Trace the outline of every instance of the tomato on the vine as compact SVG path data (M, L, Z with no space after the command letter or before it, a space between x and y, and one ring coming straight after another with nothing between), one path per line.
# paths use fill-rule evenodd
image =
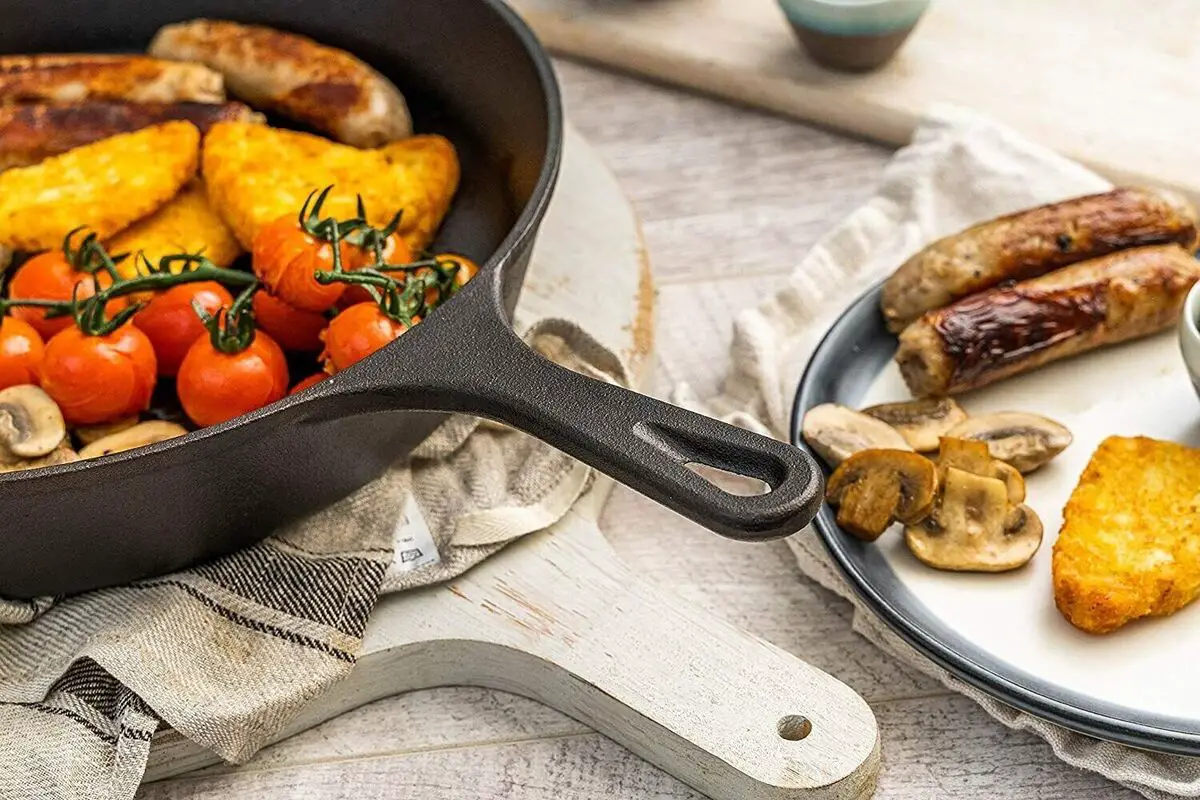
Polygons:
M320 333L328 323L328 319L321 313L297 309L266 291L257 291L253 297L252 306L256 322L259 328L267 333L285 350L302 352L317 351L321 349Z
M210 336L201 337L190 348L177 374L177 394L187 416L199 426L215 425L262 407L283 398L288 393L289 377L285 355L277 343L267 334L260 331L254 334L248 345L238 352L224 352L215 345Z
M24 321L7 315L0 322L0 390L17 385L38 383L38 368L43 358L45 349L43 339L31 325Z
M443 270L454 270L447 296L443 296L437 287L430 287L426 289L425 300L427 305L432 306L444 301L452 294L467 284L479 271L478 265L471 260L461 255L450 253L437 254L435 259ZM429 268L417 272L418 277L430 274Z
M106 335L87 335L74 325L62 330L47 342L39 371L41 386L59 406L66 421L72 424L97 424L136 414L148 408L157 376L157 365L153 346L147 336L133 325L126 323Z
M329 378L329 374L324 372L318 372L300 381L292 387L288 394L290 395L299 393Z
M407 331L409 327L384 313L375 302L356 304L345 310L332 320L322 335L324 346L322 358L326 371L332 374L344 369L380 349Z
M72 300L73 295L81 301L95 294L97 282L102 290L112 284L112 278L105 270L98 270L94 275L76 269L61 249L41 253L28 260L19 268L9 284L9 299L14 300L40 300L66 302ZM34 327L42 337L47 339L73 324L72 318L68 315L46 319L45 308L15 305L11 312L13 316L25 321ZM110 308L118 308L124 305L124 299L115 299L110 304Z
M152 342L157 360L159 374L168 377L176 375L183 360L191 346L197 339L207 335L207 330L193 307L194 302L211 314L233 303L233 298L225 288L214 280L176 285L158 294L134 316L133 322Z
M266 225L255 235L252 245L252 259L253 271L271 293L297 309L315 312L322 312L335 304L345 290L345 285L340 283L320 284L313 275L317 271L330 271L334 270L333 247L329 242L322 241L299 227L294 217L286 216Z

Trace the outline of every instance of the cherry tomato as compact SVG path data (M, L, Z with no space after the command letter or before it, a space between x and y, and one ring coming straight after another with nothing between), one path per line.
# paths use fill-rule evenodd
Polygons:
M306 378L299 382L289 391L289 395L296 394L317 384L331 376L324 372L318 372Z
M41 336L28 322L8 316L0 320L0 389L17 385L38 383L37 371L44 355L45 347Z
M112 333L102 336L88 336L73 325L58 333L47 342L39 373L41 386L58 404L67 422L74 424L96 424L134 415L148 408L156 380L157 366L153 345L147 335L131 324L125 324Z
M392 264L403 264L410 263L415 260L412 249L399 233L393 232L384 240L382 255L385 263ZM346 247L343 251L343 268L349 270L354 270L375 264L376 260L373 248L362 247L348 242Z
M322 312L336 303L346 288L341 282L323 285L315 281L314 272L333 270L333 247L302 230L294 216L284 216L261 228L254 238L251 249L253 271L272 294L297 309L314 312ZM347 252L349 246L343 245L342 252Z
M456 290L463 287L479 272L479 268L472 260L460 255L449 253L443 253L435 257L438 263L444 268L458 267L453 278L453 285ZM446 299L439 296L439 291L433 287L429 287L426 291L425 301L428 306L434 306ZM429 270L418 270L418 275L428 274Z
M299 310L265 291L259 291L254 294L252 306L258 328L268 333L284 350L307 352L321 350L320 332L328 325L328 319L321 313Z
M322 336L325 347L322 358L326 371L332 374L344 369L380 349L408 330L405 325L385 315L376 303L370 302L352 306L341 313L331 321Z
M15 300L32 300L70 301L75 287L78 283L77 299L82 300L95 294L95 283L106 289L112 282L111 276L102 270L95 273L95 282L90 274L75 269L60 249L44 252L30 259L19 268L9 285L9 297ZM47 339L74 323L69 315L47 319L45 308L15 306L12 310L12 315L31 324L42 337ZM125 306L125 298L116 298L106 306L110 314Z
M207 330L192 304L196 302L207 311L214 314L222 307L229 307L234 299L222 285L212 281L176 285L155 296L145 307L134 316L133 324L148 336L153 345L160 376L175 376L185 356L196 339L207 335Z
M228 354L216 349L208 336L198 339L189 350L178 372L177 381L178 396L186 414L196 424L202 426L214 425L260 408L284 397L288 392L289 378L285 355L277 343L266 333L258 331L247 348L238 353Z

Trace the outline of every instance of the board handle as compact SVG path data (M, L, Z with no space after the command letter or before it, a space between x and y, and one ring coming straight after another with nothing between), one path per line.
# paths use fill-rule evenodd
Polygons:
M464 413L496 420L534 435L675 511L726 537L745 540L769 540L794 534L810 522L820 507L824 485L822 472L810 456L796 447L562 367L529 348L512 330L488 292L467 289L454 303L408 333L412 351L424 354L421 363L395 363L368 373L368 390L392 408ZM762 481L768 489L765 493L745 495L730 492L698 473L696 466L709 467ZM362 393L361 381L352 382L346 390ZM381 354L396 356L398 348Z

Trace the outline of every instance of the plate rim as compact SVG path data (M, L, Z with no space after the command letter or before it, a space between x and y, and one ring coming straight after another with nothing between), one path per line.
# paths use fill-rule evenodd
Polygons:
M1008 705L1071 730L1106 741L1171 755L1200 756L1200 719L1161 716L1123 706L1087 702L1092 697L1065 691L1056 697L1037 685L1037 676L1015 667L1006 674L952 647L900 603L888 598L865 573L848 547L851 538L838 527L828 506L823 505L812 524L826 551L857 596L901 639L946 671L989 696ZM823 461L810 449L800 434L803 413L814 404L814 381L831 360L831 351L838 350L849 327L867 304L876 310L885 280L878 281L847 305L822 335L803 370L792 404L789 435L791 443L816 458L827 478L829 471Z

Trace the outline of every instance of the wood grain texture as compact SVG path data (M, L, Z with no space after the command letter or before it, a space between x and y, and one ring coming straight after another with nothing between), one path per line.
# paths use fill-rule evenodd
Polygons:
M1115 182L1169 186L1200 200L1200 141L1191 133L1200 121L1195 105L1180 101L1180 93L1200 67L1200 6L1189 0L1159 0L1152 14L1138 14L1127 0L1008 0L1002 4L969 0L936 0L892 64L865 76L840 74L817 67L799 48L776 0L669 0L665 2L594 2L590 0L514 0L514 5L552 49L895 144L907 142L916 124L934 103L972 106L1083 162Z
M774 118L560 61L559 68L575 125L604 153L643 214L645 233L659 283L658 388L661 392L680 379L713 390L725 372L733 313L766 292L823 232L868 195L888 151ZM970 701L888 659L850 629L848 604L803 578L784 545L755 546L724 541L627 490L616 489L601 522L614 548L640 575L839 677L870 701L882 728L884 764L876 797L885 800L1036 797L1081 800L1099 797L1130 800L1137 795L1059 762L1043 741L1002 728ZM380 700L269 748L240 770L227 767L143 787L142 800L253 797L263 800L388 799L591 800L595 798L700 798L699 794L611 742L544 706L499 692L476 689L439 689ZM743 159L737 169L725 165L744 141L766 142L763 159ZM701 213L703 196L740 199L709 216ZM776 186L760 207L744 186ZM674 170L662 170L659 158L674 157Z

